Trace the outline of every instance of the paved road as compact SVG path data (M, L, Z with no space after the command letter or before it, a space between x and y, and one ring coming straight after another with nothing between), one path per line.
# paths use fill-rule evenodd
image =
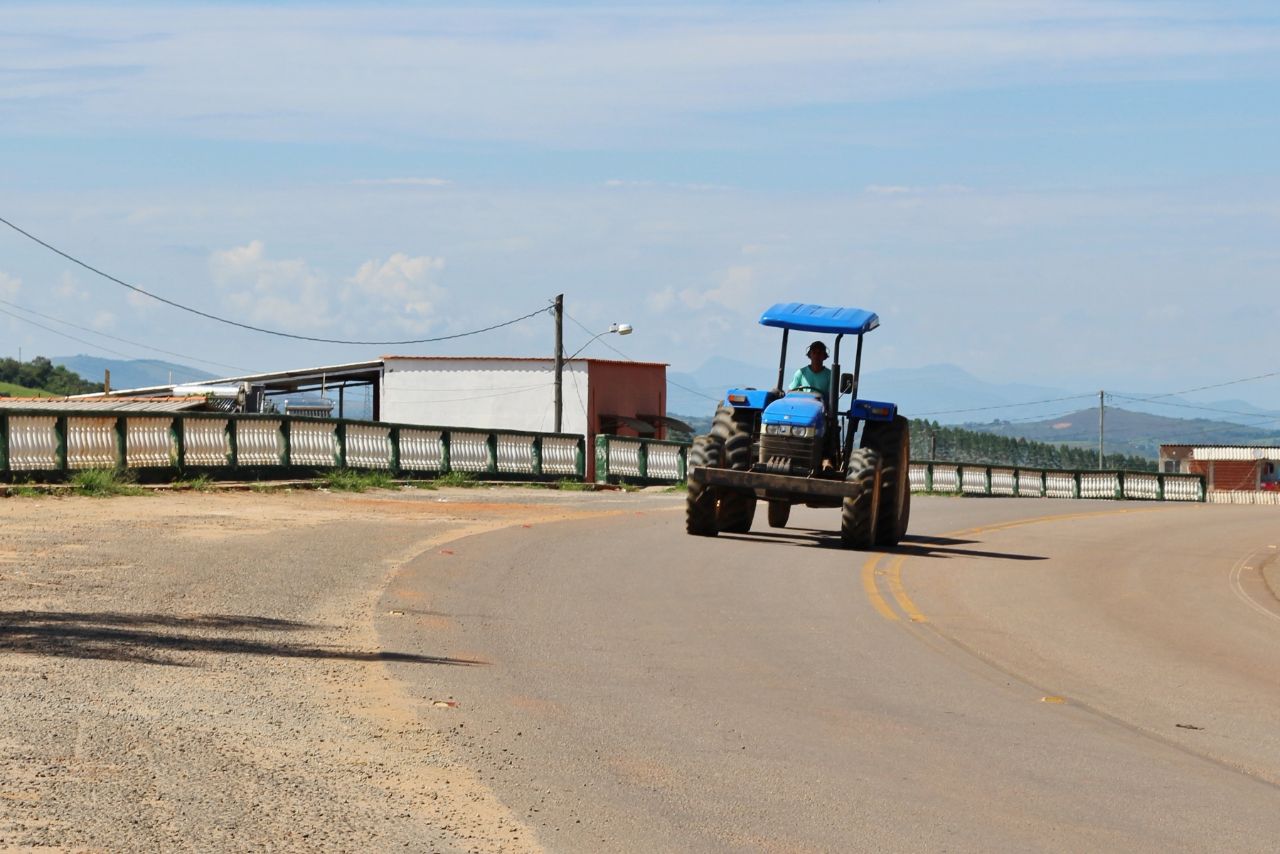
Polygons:
M636 510L606 517L509 529L455 542L406 564L378 606L383 646L490 663L436 671L391 666L496 795L553 850L1273 851L1280 832L1280 606L1265 580L1280 544L1280 517L1274 509L1020 500L918 499L909 541L888 553L850 553L835 547L833 511L797 510L787 531L771 532L760 517L749 536L686 538L675 502L650 497Z

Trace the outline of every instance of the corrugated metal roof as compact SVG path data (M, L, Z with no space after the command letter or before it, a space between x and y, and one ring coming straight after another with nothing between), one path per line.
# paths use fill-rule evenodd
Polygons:
M422 356L400 355L387 355L382 357L384 361L390 359L435 361L447 362L452 361L507 362L539 362L554 363L554 357L537 356L523 357L493 356ZM669 363L659 362L650 362L622 359L606 359L578 356L570 360L567 356L564 362L588 362L608 364L651 366L669 366Z
M1192 448L1192 458L1198 461L1280 461L1280 447L1242 446L1197 446Z
M0 398L0 407L7 409L28 409L55 412L96 411L127 412L172 412L196 409L205 405L206 397L200 396L166 397L28 398Z

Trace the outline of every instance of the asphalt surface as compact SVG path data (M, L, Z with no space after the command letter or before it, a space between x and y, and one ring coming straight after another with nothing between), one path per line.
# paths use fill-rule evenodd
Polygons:
M853 553L837 548L835 511L795 509L787 531L768 530L761 511L752 534L705 539L685 536L679 504L663 496L639 496L622 514L500 530L427 552L400 569L378 606L377 627L385 645L486 663L429 673L392 663L391 670L468 765L547 849L570 851L762 850L767 851L1274 851L1280 831L1280 608L1271 587L1280 522L1274 508L916 497L911 534L901 547L881 553Z
M0 850L141 851L797 851L1274 850L1280 827L1280 678L1277 663L1280 520L1276 508L916 497L912 536L897 550L854 554L837 548L834 511L796 510L791 529L704 540L682 534L682 496L485 488L369 494L191 494L109 499L19 498L0 500Z

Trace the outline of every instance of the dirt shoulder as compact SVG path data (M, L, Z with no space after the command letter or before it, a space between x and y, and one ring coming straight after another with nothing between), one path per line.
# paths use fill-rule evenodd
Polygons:
M444 548L449 540L502 527L597 515L610 504L638 498L516 489L365 493L191 494L113 498L0 498L0 674L0 715L8 724L0 739L0 847L77 850L305 850L526 851L540 848L535 833L501 804L449 744L449 730L431 717L445 709L408 696L388 672L387 661L419 669L426 681L435 668L484 667L483 662L435 656L431 649L381 650L374 627L376 602L398 567L430 548Z

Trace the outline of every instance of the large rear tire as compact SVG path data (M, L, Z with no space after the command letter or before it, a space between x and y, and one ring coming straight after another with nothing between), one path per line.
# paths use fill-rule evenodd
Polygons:
M722 404L716 410L710 435L723 440L725 468L743 471L749 470L752 463L752 419L738 416L733 407ZM754 517L757 499L753 493L721 491L717 521L719 530L728 533L745 533L750 530Z
M843 499L841 519L841 539L843 547L854 549L867 549L875 545L876 521L876 506L875 493L882 466L880 455L872 449L862 448L851 453L846 478L846 484L855 484L859 487L853 495L848 495Z
M768 518L768 524L774 528L785 528L789 520L789 516L791 509L791 504L786 501L778 501L769 501L767 510Z
M910 449L909 421L899 414L892 422L866 422L863 432L862 447L878 452L882 459L881 494L874 543L879 546L896 546L907 532L910 512L910 481L909 477Z
M715 488L695 481L691 475L687 481L686 516L686 530L688 534L698 536L717 536L719 529L717 522L717 492ZM718 438L711 436L696 436L688 453L688 466L691 472L694 467L723 468L723 444Z

